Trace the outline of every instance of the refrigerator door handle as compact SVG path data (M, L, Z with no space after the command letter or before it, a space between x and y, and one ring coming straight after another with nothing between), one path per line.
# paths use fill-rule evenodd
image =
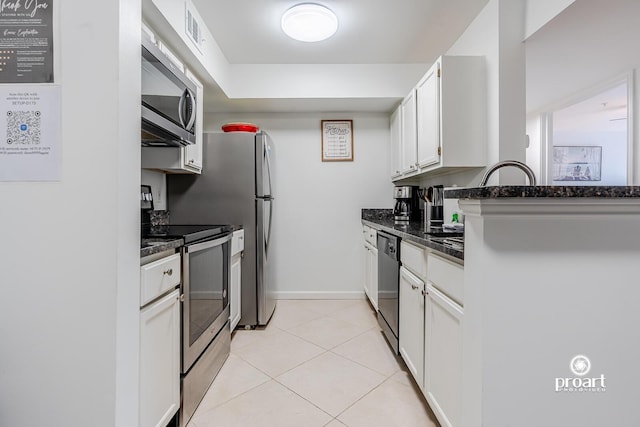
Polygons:
M273 199L269 199L269 214L268 229L266 230L265 237L265 252L268 257L269 247L270 237L271 233L273 212Z
M269 190L268 194L264 194L272 197L273 193L272 189L271 170L271 165L269 151L269 146L267 138L265 138L263 143L263 147L264 157L267 168L267 174L268 178Z

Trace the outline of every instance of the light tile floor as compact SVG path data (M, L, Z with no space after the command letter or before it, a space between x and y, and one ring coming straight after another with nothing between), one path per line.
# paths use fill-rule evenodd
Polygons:
M187 427L340 427L376 426L435 427L439 425L421 393L413 383L402 361L393 356L378 326L374 311L366 300L279 300L273 317L266 328L254 330L237 330L232 335L231 354L195 413Z

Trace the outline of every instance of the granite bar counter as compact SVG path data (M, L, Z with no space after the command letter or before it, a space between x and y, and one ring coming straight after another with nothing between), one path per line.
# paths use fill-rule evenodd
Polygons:
M464 259L464 250L458 250L442 244L441 239L448 236L452 237L456 236L460 236L460 233L446 233L440 232L437 236L427 234L423 223L419 221L414 221L403 224L395 224L393 214L391 209L362 209L362 223L375 229L384 231L399 237L404 240L410 241L422 246L430 248L455 258L458 263L462 264Z
M454 199L491 199L514 198L609 198L640 198L640 186L487 186L489 187L456 188L445 190L444 197Z
M512 424L517 425L549 425L548 414L554 414L553 420L571 420L571 425L589 426L604 425L639 425L640 417L636 408L639 373L630 374L629 368L640 359L640 343L636 326L640 324L638 269L640 254L640 186L500 186L492 187L445 189L444 198L457 199L465 220L464 300L462 346L462 407L475 409L465 413L465 426ZM572 389L558 387L556 378L576 378L570 364L575 355L587 357L593 365L588 378L606 377L607 385L597 390L588 388L572 395ZM531 412L531 401L545 411Z

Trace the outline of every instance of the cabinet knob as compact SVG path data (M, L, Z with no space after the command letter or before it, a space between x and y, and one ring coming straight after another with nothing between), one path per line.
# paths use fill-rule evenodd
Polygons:
M427 296L428 294L429 293L425 290L422 290L421 292L423 296Z
M171 269L169 269L165 271L164 270L163 275L172 276L173 272L173 270Z
M412 284L411 286L413 290L417 290L419 288L417 287L419 286L415 285Z

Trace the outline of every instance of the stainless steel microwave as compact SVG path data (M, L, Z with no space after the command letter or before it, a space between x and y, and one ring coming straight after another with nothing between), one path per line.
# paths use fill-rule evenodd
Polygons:
M141 138L143 146L183 146L195 143L196 99L197 89L194 83L149 40L143 36L142 49L142 121Z

